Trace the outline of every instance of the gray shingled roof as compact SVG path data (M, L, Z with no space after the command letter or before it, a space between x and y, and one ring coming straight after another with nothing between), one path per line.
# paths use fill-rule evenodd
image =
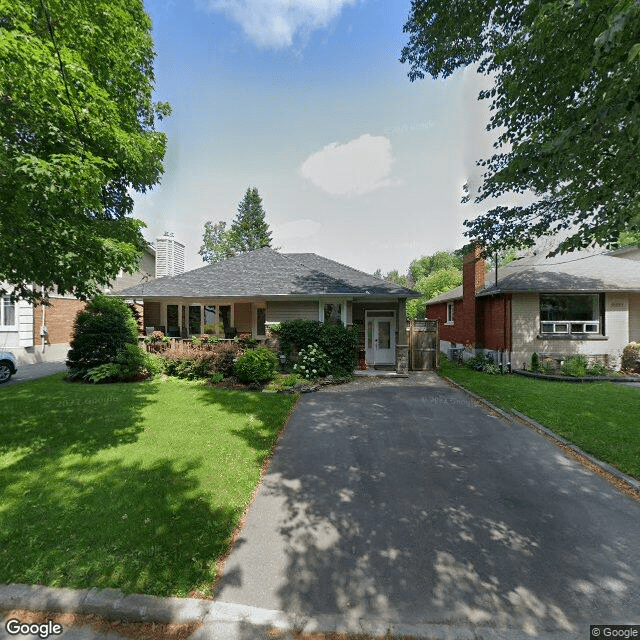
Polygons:
M117 292L117 297L194 297L228 298L264 297L290 295L315 297L331 295L350 296L399 297L419 297L418 293L312 253L281 254L269 248L262 248L235 257L172 277L165 277Z
M477 297L501 293L534 292L557 292L570 293L614 291L623 292L640 292L640 261L606 253L588 254L577 253L560 255L550 259L545 259L539 256L532 256L518 260L498 269L498 285L495 284L495 270L490 271L486 276L484 286L476 293ZM463 287L459 286L428 301L427 305L463 298Z

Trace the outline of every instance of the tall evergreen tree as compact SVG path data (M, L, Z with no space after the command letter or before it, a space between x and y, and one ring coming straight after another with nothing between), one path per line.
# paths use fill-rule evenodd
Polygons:
M238 252L244 252L271 246L271 232L265 218L265 213L260 196L256 187L249 187L243 199L239 205L236 217L231 226L232 244Z
M226 221L220 221L214 225L211 221L206 222L202 245L199 252L205 262L214 263L248 251L271 246L271 232L265 218L266 214L262 204L262 199L254 186L247 189L243 200L239 203L237 214L228 230Z

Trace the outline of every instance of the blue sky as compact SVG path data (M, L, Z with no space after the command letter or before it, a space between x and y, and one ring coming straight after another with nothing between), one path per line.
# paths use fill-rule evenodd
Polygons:
M262 197L275 246L287 252L314 252L366 271L406 269L412 259L443 249L453 249L464 243L462 221L481 212L475 205L461 205L462 187L474 170L473 160L491 151L485 131L487 109L476 100L480 82L469 69L445 81L428 79L412 83L407 78L408 67L398 62L406 38L402 31L410 6L409 0L144 0L152 20L156 52L156 99L170 101L174 114L160 125L169 138L162 183L148 194L136 196L135 216L145 221L149 240L168 230L185 243L187 269L204 266L198 253L205 221L232 220L248 186L256 186Z

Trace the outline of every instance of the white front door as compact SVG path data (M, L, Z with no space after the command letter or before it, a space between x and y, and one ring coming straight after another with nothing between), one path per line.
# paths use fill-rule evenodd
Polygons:
M379 364L395 364L395 316L390 316L378 317L376 313L376 316L367 316L367 323L366 348L366 359L367 363L372 365Z

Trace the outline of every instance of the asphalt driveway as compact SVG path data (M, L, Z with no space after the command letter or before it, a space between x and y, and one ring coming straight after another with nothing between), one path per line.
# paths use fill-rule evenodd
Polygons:
M16 373L2 386L9 386L27 380L31 380L51 375L60 372L66 372L67 368L65 362L50 361L52 362L42 362L31 364L18 364Z
M355 629L361 619L420 625L466 637L472 629L482 637L589 637L589 623L640 623L640 504L566 456L556 446L525 427L496 417L433 375L420 380L355 385L304 396L295 410L226 567L215 601L243 604L305 617L341 620Z

